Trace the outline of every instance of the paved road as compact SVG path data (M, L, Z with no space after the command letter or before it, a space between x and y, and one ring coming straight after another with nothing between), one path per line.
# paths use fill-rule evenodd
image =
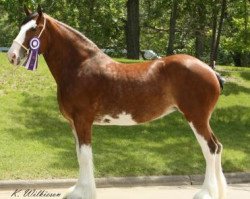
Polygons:
M97 188L98 199L192 199L193 195L199 190L200 186L155 186L151 187L143 187L121 188ZM21 199L25 198L32 199L49 199L47 198L56 199L60 199L64 193L65 193L66 189L45 189L44 193L57 194L62 194L58 197L37 197L25 196L25 190L10 190L0 190L0 199L10 199L16 198ZM228 199L250 199L250 184L236 184L229 186L228 195ZM40 192L44 189L36 189L36 193ZM31 192L30 193L32 196Z

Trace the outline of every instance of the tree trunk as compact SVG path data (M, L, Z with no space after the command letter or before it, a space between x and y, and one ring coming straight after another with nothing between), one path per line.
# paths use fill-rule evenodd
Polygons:
M215 66L215 61L217 60L218 50L220 39L222 29L223 21L225 17L226 6L227 2L226 0L222 0L221 11L220 19L219 23L218 30L217 32L217 9L214 13L213 16L213 30L211 46L210 63L210 65L213 69ZM216 34L217 33L217 36Z
M199 59L202 57L204 49L203 40L204 42L203 36L201 32L201 30L196 30L195 33L195 56Z
M214 57L216 41L217 23L217 8L215 4L212 10L213 10L212 13L213 11L212 20L213 20L212 23L212 35L211 44L210 59L210 65L213 69L215 66L215 61ZM213 2L216 3L216 0Z
M241 59L242 54L239 52L234 52L233 54L232 52L232 57L234 61L235 66L240 66L238 67L242 66Z
M92 21L94 17L94 10L96 1L94 0L88 0L87 2L88 6L87 6L89 14L88 15L88 23L86 24L87 30L91 30L93 26L92 23L93 23Z
M169 55L173 54L174 49L173 47L175 38L176 24L177 14L178 4L177 0L173 0L172 5L170 20L169 37L169 39L167 49L167 55Z
M244 0L244 30L245 28L244 34L244 38L245 42L248 42L248 30L247 32L248 24L248 17L249 19L248 14L248 9L247 5L248 7L247 0Z
M127 53L127 58L132 59L139 59L140 43L139 39L140 37L139 18L139 0L128 0L127 3L127 16L126 31L126 35Z
M217 60L218 51L220 40L221 33L222 29L223 21L225 17L226 5L227 4L226 0L222 0L221 13L219 24L218 31L216 39L216 41L214 53L214 60Z
M206 17L205 6L203 2L198 2L196 6L197 11L195 15L196 21L197 19L196 26L198 27L195 31L195 56L200 59L203 56L204 52L204 35L205 29Z

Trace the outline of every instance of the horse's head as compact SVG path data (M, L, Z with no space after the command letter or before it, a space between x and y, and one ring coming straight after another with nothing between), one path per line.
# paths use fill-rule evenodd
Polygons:
M25 5L24 10L26 14L26 17L21 25L21 27L19 33L15 39L14 40L8 52L8 58L11 63L15 65L19 65L22 59L26 56L30 46L29 44L31 39L35 37L40 38L41 43L40 46L39 53L43 53L44 52L44 48L46 37L45 31L46 23L46 19L44 15L40 6L38 6L37 11L37 12L32 13Z

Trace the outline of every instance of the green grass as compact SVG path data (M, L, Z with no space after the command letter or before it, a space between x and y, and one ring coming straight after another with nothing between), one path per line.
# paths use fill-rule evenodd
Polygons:
M73 137L70 128L59 112L56 97L56 85L43 59L40 59L38 71L34 72L27 71L23 68L14 69L8 62L5 54L0 54L0 179L27 179L50 178L69 178L77 176L78 168ZM117 127L113 126L105 127L94 127L93 146L95 169L96 177L116 176L158 175L181 174L204 174L205 164L198 144L193 134L183 116L176 112L160 120L145 125L129 127ZM250 171L250 72L250 68L217 67L218 69L228 80L225 87L211 121L214 131L224 145L223 160L223 167L226 172L241 171Z

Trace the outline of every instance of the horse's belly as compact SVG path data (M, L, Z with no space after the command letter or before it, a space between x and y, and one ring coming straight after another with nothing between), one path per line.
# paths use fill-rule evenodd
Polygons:
M109 115L105 115L100 119L99 120L94 122L95 125L111 125L128 126L135 125L139 124L134 120L133 121L132 115L124 112L121 112L123 113L116 115L118 116L113 117Z
M105 115L101 117L102 118L97 120L99 121L95 121L94 124L95 125L112 125L125 126L129 126L136 125L152 121L158 119L159 119L175 111L177 109L173 107L172 108L168 108L163 114L159 114L157 117L153 117L147 120L140 120L140 118L137 118L137 117L125 112L121 112L123 113L117 115L114 117L113 117L109 115ZM139 120L141 122L136 122ZM137 119L134 119L135 118Z

